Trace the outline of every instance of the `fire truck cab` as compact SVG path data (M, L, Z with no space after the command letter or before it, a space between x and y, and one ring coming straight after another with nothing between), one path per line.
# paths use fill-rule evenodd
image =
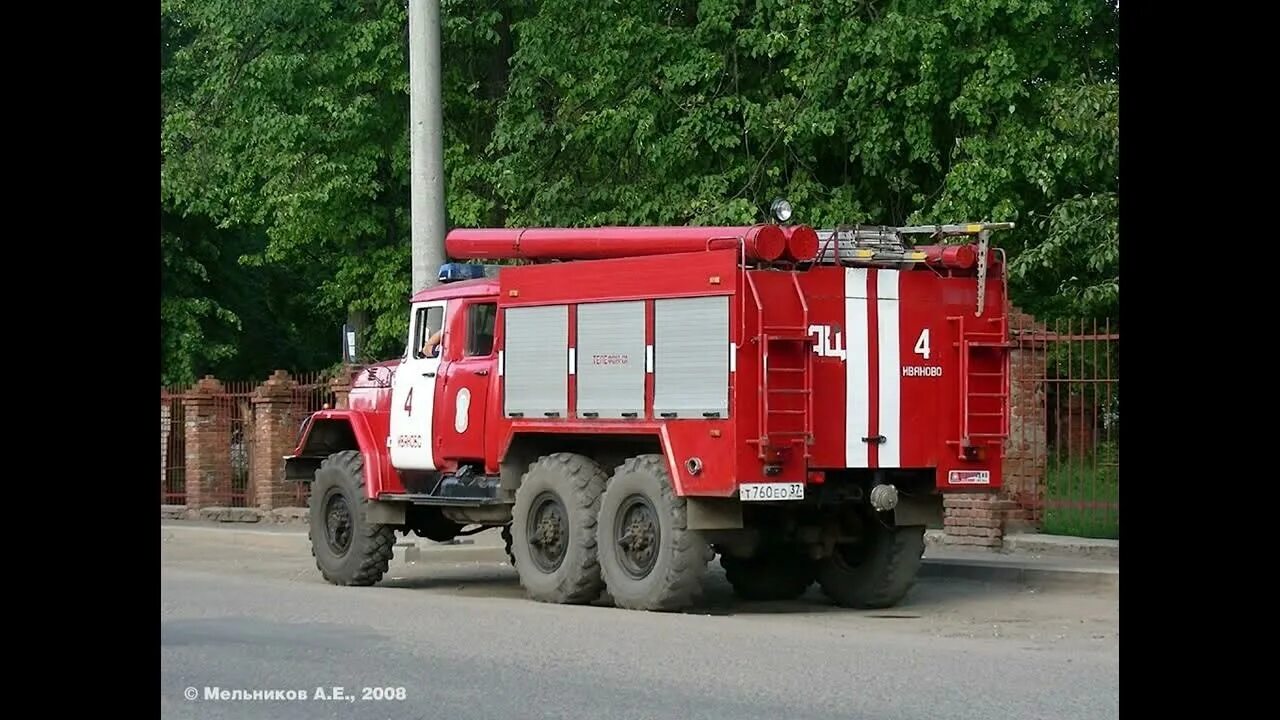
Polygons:
M412 296L404 356L357 372L347 407L315 413L286 464L287 477L311 483L311 540L319 572L335 585L375 585L387 570L397 532L441 541L499 526L521 583L532 598L546 602L591 603L606 591L620 608L675 611L696 601L706 567L717 555L736 593L750 599L794 599L816 582L831 601L849 607L887 607L902 601L920 567L926 526L941 525L943 492L998 489L1002 444L1008 433L1007 314L1002 256L989 247L989 233L1010 225L976 224L919 228L813 228L769 224L722 228L460 229L449 233L440 285ZM916 247L909 238L930 235L936 244Z

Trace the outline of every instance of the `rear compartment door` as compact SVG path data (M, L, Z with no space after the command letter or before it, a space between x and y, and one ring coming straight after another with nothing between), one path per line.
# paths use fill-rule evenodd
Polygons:
M845 316L847 331L846 388L846 466L852 468L901 468L903 435L901 385L902 369L902 331L900 315L900 272L896 270L869 268L846 268L845 273Z

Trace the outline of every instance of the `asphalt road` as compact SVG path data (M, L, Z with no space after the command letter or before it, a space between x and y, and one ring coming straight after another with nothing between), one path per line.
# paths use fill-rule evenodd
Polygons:
M164 718L355 718L447 720L507 718L724 718L733 720L826 718L925 719L1113 718L1118 716L1118 601L1115 591L1075 593L950 580L921 580L905 604L890 611L863 612L834 609L813 592L795 603L745 603L734 600L714 562L703 606L684 614L639 613L600 606L566 608L524 600L513 569L501 564L434 562L406 564L399 553L383 586L339 589L321 582L305 548L222 544L210 537L168 538L162 544L162 642L161 709ZM293 691L274 699L217 699L206 694L217 691ZM315 699L317 687L332 697L334 686L343 688L344 699ZM185 699L187 688L195 688L196 700Z

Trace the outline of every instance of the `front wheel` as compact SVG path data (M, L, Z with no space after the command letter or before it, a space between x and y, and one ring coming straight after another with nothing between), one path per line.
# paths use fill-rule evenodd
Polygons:
M620 608L659 611L680 610L692 604L701 591L701 581L710 555L708 546L699 533L688 529L685 499L676 496L665 460L662 455L642 455L629 459L617 468L602 497L597 533L601 573L614 604Z
M353 586L368 586L379 582L387 571L394 552L395 530L394 526L371 523L367 520L366 509L369 501L365 493L362 455L357 451L344 451L328 456L316 471L309 502L310 540L317 567L326 581L336 585Z

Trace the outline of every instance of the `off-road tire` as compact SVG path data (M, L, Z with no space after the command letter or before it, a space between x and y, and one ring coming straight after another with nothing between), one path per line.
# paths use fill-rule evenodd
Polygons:
M601 500L598 530L599 555L602 575L614 604L619 608L654 611L677 611L692 605L701 594L703 577L707 564L714 556L701 534L687 528L686 500L675 494L665 457L651 453L630 458L617 468ZM624 550L618 541L619 525L626 518L620 515L637 495L651 505L657 532L655 557L650 568L640 577L634 577L624 564Z
M790 546L768 546L761 549L753 558L743 558L726 555L721 556L720 563L736 595L744 600L765 601L793 600L803 595L816 579L817 567L801 548Z
M510 529L512 564L518 572L521 584L532 599L542 602L566 604L586 604L596 599L604 587L597 558L596 522L602 496L608 477L596 462L585 456L569 453L557 453L539 458L526 472L516 493ZM562 530L565 546L562 558L553 570L546 570L533 560L531 541L531 512L548 496L556 498L563 508L567 527Z
M511 524L509 523L501 527L501 537L504 542L504 549L509 563L513 568L515 565L515 557L513 553L513 538L511 530Z
M818 581L825 595L840 606L863 609L880 609L895 606L903 600L913 585L921 564L925 543L925 526L887 527L877 521L866 522L867 536L866 545L857 551L859 561L852 565L846 553L854 548L837 545L832 555L823 560L819 568Z
M395 526L369 523L366 510L369 500L366 496L362 454L349 450L332 454L323 461L315 473L309 500L309 517L311 549L318 569L327 582L343 586L369 586L378 583L388 570L395 543ZM341 517L346 509L348 539L339 551L329 542L328 519L331 510Z

